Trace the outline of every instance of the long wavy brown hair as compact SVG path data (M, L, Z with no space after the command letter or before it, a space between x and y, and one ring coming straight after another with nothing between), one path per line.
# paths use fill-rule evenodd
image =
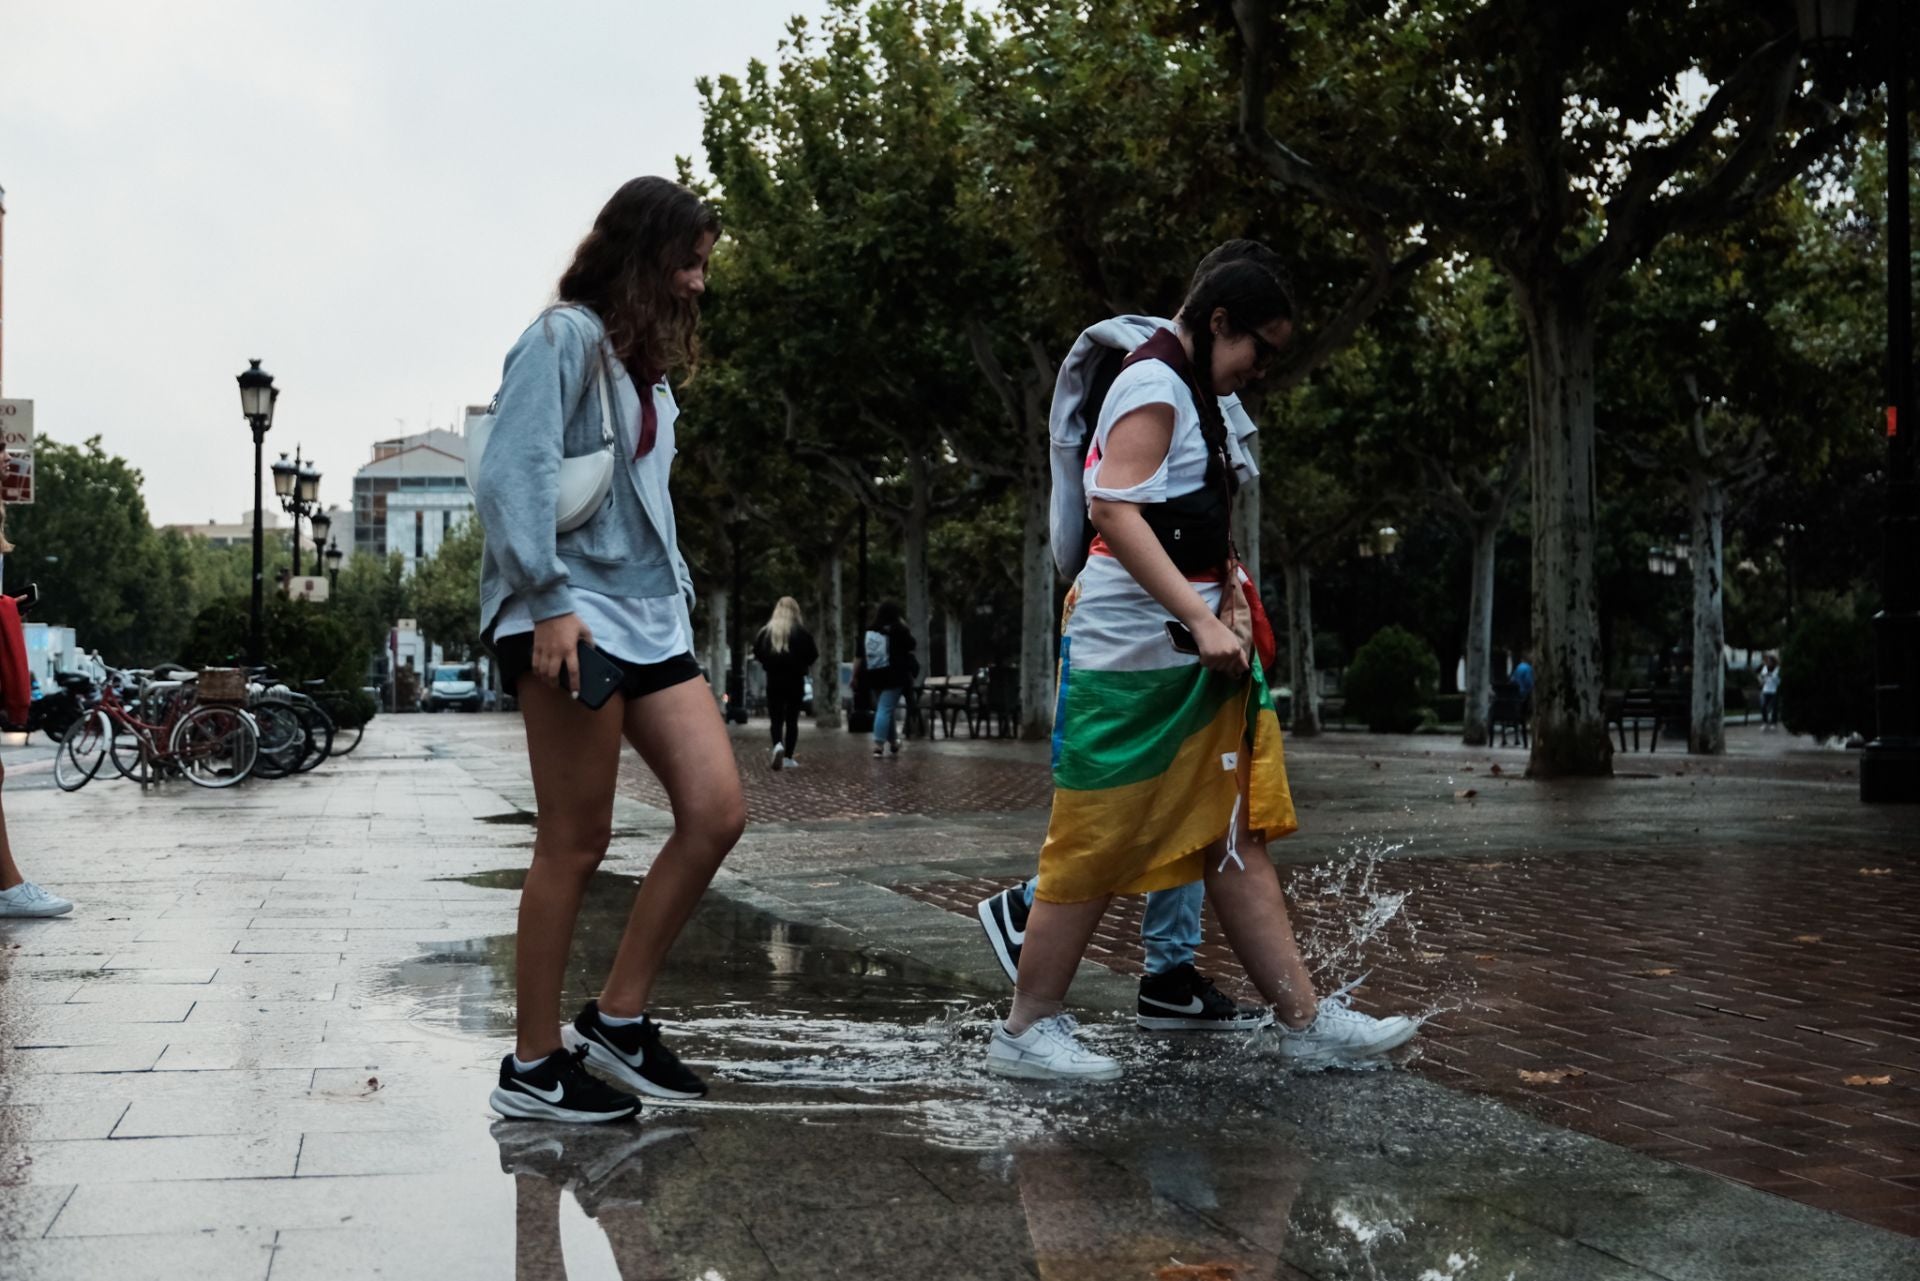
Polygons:
M685 369L690 377L698 365L697 300L677 298L670 289L674 273L691 266L702 234L719 235L718 214L691 191L665 178L650 176L626 181L603 207L557 286L560 302L586 305L598 315L606 329L609 344L634 379L648 385L676 369Z

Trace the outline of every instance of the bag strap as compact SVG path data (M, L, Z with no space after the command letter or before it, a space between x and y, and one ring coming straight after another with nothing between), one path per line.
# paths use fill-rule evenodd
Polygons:
M610 380L607 368L608 357L603 344L600 352L599 367L596 379L602 419L602 446L611 452L615 448L616 438L613 428L614 420L610 388Z

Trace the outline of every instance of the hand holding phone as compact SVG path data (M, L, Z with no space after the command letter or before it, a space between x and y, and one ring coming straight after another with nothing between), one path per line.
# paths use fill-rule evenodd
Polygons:
M588 640L581 640L578 645L575 665L579 675L576 697L581 704L590 710L597 710L603 706L622 683L623 674L621 668ZM570 687L567 679L568 673L563 670L561 680L563 687Z

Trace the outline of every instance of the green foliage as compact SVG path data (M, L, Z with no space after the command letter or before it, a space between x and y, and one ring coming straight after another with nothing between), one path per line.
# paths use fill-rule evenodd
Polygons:
M479 520L467 519L449 532L434 556L418 565L410 585L415 616L423 634L441 647L450 661L472 660L482 653L479 631L479 580L484 538Z
M1824 603L1802 610L1781 653L1781 716L1790 731L1823 739L1855 733L1870 734L1874 728L1873 684L1874 648L1871 622L1864 612L1843 602Z
M404 555L393 551L383 562L368 555L356 555L347 560L331 593L330 605L343 617L357 639L371 650L384 648L396 619L413 615L412 583L406 576Z
M1440 667L1430 647L1415 634L1396 625L1384 628L1359 648L1346 672L1343 685L1348 716L1365 722L1373 733L1407 733L1419 727L1436 692Z
M322 679L339 689L358 689L363 683L372 650L356 633L346 618L327 604L274 596L266 601L263 622L265 659L283 679L292 682ZM191 666L224 666L243 662L249 639L250 603L248 597L233 597L205 607L193 620L180 659Z

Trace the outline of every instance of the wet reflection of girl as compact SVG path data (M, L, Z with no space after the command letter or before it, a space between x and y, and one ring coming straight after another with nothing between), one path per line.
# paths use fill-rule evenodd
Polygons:
M695 364L697 305L718 226L714 213L693 194L665 178L630 180L605 205L559 284L559 304L534 321L507 357L492 434L478 468L475 502L487 534L482 570L482 626L523 714L539 819L533 858L522 893L516 953L517 1045L503 1061L492 1103L503 1115L569 1121L614 1121L638 1111L635 1094L695 1098L706 1088L663 1044L646 1008L664 957L744 825L744 805L731 748L709 688L691 654L691 580L679 551L668 482L677 412L666 375ZM610 841L613 799L623 737L658 777L670 798L675 827L647 873L602 993L561 1030L561 980L583 894ZM559 461L598 451L610 431L616 471L604 505L578 529L555 532ZM592 645L619 668L618 691L597 711L575 702L580 645ZM611 1090L581 1069L587 1062L625 1088Z
M1231 483L1219 397L1252 383L1292 335L1292 301L1284 281L1259 261L1239 260L1218 265L1193 285L1174 330L1161 330L1132 356L1105 396L1086 471L1090 516L1099 536L1068 598L1062 643L1054 760L1055 798L1010 1014L993 1032L986 1067L1008 1076L1105 1080L1120 1075L1118 1062L1080 1046L1061 1007L1075 969L1114 893L1147 893L1200 879L1237 957L1278 1017L1281 1055L1297 1059L1366 1057L1405 1042L1416 1028L1408 1019L1371 1020L1337 996L1319 1000L1291 930L1284 897L1265 843L1295 827L1273 703L1237 632L1217 616L1224 593L1247 590L1238 574L1227 580Z

